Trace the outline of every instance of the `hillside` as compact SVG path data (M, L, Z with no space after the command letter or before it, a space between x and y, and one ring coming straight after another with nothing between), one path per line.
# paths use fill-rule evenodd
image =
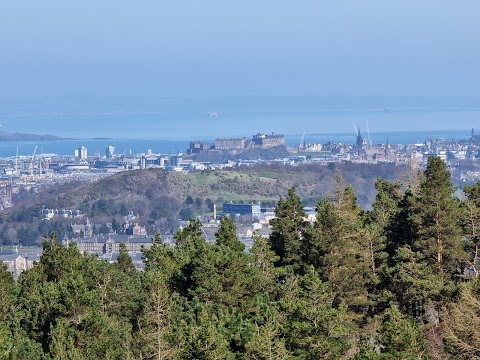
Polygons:
M36 134L20 133L17 132L13 133L2 131L0 131L0 141L28 141L51 140L60 140L64 138L62 138L57 136L46 134L40 135Z
M174 232L177 228L179 219L187 219L191 216L211 213L214 202L221 212L223 202L230 201L260 201L266 206L274 206L279 197L286 195L289 188L295 186L305 205L315 206L320 199L331 194L332 180L337 169L343 173L348 183L354 187L360 205L364 208L369 209L376 194L374 184L377 177L394 180L402 176L403 168L384 165L371 165L347 164L335 166L323 166L312 164L297 166L275 165L247 167L226 171L208 171L189 173L168 173L160 169L149 169L120 173L93 183L83 184L79 183L48 189L32 199L27 199L12 209L0 232L0 242L16 241L11 229L23 229L27 235L23 235L30 243L34 242L46 232L55 230L64 233L69 230L70 221L41 222L41 208L79 209L89 217L92 222L99 224L115 221L120 223L130 210L139 215L138 221L150 231Z
M155 202L159 197L166 196L179 200L184 200L187 196L234 201L240 200L253 201L277 200L279 196L283 196L291 186L295 186L298 192L306 202L317 201L329 193L331 182L336 169L340 170L344 175L348 183L352 185L356 191L361 207L368 207L373 201L375 194L373 184L378 176L392 181L401 175L403 168L384 165L368 165L346 164L335 167L329 167L312 165L298 166L260 166L227 171L206 171L191 173L168 173L160 169L151 169L123 172L96 182L87 184L66 192L56 194L51 192L47 196L40 196L30 205L39 204L54 208L77 208L83 205L103 199L127 202L141 201L147 203Z

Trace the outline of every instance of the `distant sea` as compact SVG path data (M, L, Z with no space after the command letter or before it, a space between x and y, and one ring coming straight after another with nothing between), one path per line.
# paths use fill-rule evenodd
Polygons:
M257 133L269 134L273 132L285 135L288 146L299 146L303 132L305 143L324 143L330 140L353 145L356 139L353 123L361 130L363 136L368 139L368 129L372 143L379 144L387 141L391 144L423 143L427 138L468 139L472 128L480 129L480 98L335 97L305 98L246 97L244 98L204 99L131 98L43 99L19 101L0 100L0 129L9 132L55 135L75 140L39 141L0 141L0 157L14 157L18 146L20 155L30 155L37 145L37 153L67 155L73 155L76 148L86 145L89 154L99 153L103 155L107 146L114 145L116 154L140 154L150 150L154 153L172 154L181 152L185 153L190 141L197 140L211 141L223 137L250 137Z
M31 155L37 146L37 154L73 155L75 150L82 146L87 147L89 156L99 152L103 157L107 146L115 146L115 154L136 154L147 153L150 149L152 153L171 154L185 153L190 141L184 139L174 140L124 139L87 139L56 140L52 141L0 141L0 158L14 157L18 146L19 155ZM469 131L463 130L455 131L431 131L409 132L375 132L370 134L372 144L385 144L388 138L389 144L403 144L422 143L428 138L432 139L441 138L452 140L466 139L470 137ZM354 144L357 136L353 133L323 134L304 134L304 143L325 143L329 141L339 142L345 144ZM286 134L286 142L288 146L299 146L303 134ZM213 141L215 138L205 138L206 141ZM367 134L362 135L367 138Z

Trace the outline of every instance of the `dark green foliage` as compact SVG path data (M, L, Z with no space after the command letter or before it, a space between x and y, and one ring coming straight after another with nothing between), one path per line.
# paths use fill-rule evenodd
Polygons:
M463 202L462 207L462 223L466 239L466 246L469 256L471 269L474 271L477 278L479 274L478 260L480 259L480 181L475 184L465 188L464 191L467 197L466 201Z
M41 210L43 210L39 207L30 207L32 208L23 209L19 211L12 215L12 220L20 222L31 222L37 219L41 218Z
M176 240L176 244L180 247L185 246L194 239L202 237L202 223L198 220L190 220L189 224L185 228L181 229L175 234L174 239Z
M2 263L0 263L0 322L6 321L9 317L12 310L15 304L15 284L12 276L7 270L6 266Z
M446 318L445 335L446 351L455 359L480 359L480 280L477 278L469 284L462 286L459 296L456 302L450 304Z
M428 161L427 168L421 178L420 185L415 193L407 192L400 204L400 209L393 224L399 227L390 229L391 243L390 241L392 287L395 291L398 303L405 309L410 309L415 316L430 314L429 321L438 322L440 304L446 299L451 299L455 293L458 283L466 266L467 255L464 249L466 244L462 241L461 214L459 204L452 197L454 191L451 186L450 175L445 164L438 158L431 157Z
M180 209L179 218L184 221L186 221L193 217L194 211L189 207L181 210ZM154 218L153 216L153 219L157 220L160 217L157 213ZM151 217L152 219L152 216Z
M350 347L349 340L353 328L348 319L346 309L343 305L337 308L333 306L335 296L328 283L322 283L313 268L308 268L306 274L301 277L297 275L287 277L281 291L282 297L279 303L279 311L285 318L285 325L286 346L294 356L304 359L338 359Z
M277 265L281 266L285 266L289 265L297 268L301 266L302 241L305 236L307 228L306 215L303 209L303 203L293 187L288 190L288 196L284 199L280 198L275 211L276 218L271 221L272 231L270 238L270 245L279 258Z
M415 249L422 253L428 263L433 267L435 272L444 282L448 282L456 274L462 271L459 267L460 261L467 259L461 240L461 230L459 220L459 206L452 196L454 191L451 184L450 175L444 162L440 158L430 157L427 167L421 182L412 218L416 231L416 240L413 244Z
M235 225L233 221L230 217L222 216L220 223L220 229L215 234L217 245L225 246L235 251L243 252L246 246L237 238Z
M136 271L135 267L129 255L125 245L124 243L120 243L119 247L120 251L116 264L121 272L126 273L131 273Z
M381 346L381 353L385 356L382 358L403 359L429 359L425 336L422 332L422 327L413 320L402 314L396 306L391 306L385 313L380 329L379 334Z
M377 360L404 359L411 360L430 359L425 332L425 328L422 324L417 322L412 318L401 313L397 306L391 305L381 316L377 332L373 335L363 337L360 343L360 348L355 357L356 360Z
M316 223L307 223L302 201L293 187L278 203L269 239L254 235L252 247L248 252L238 238L234 221L227 216L221 219L214 243L206 242L200 220L192 220L175 235L176 246L163 243L159 234L153 238L151 248L143 250L145 272L136 271L125 245L121 245L117 262L112 264L80 253L75 246L64 247L54 235L44 238L42 258L34 268L23 273L16 283L4 267L0 267L0 359L255 359L261 360L366 359L373 360L443 358L474 359L479 357L480 297L478 281L469 281L478 276L478 257L480 242L477 227L480 223L480 183L466 189L467 201L453 200L448 171L439 159L431 159L418 187L405 189L399 184L379 179L376 184L377 195L371 211L364 211L358 206L355 192L337 171L331 197L318 201ZM211 202L191 197L184 206L197 209L212 206ZM153 211L168 211L168 205L158 204ZM20 228L3 227L4 232L25 231ZM96 201L96 212L109 204ZM41 228L48 234L54 229L48 223ZM155 192L146 190L150 198L160 199ZM119 230L120 222L113 217L113 227Z

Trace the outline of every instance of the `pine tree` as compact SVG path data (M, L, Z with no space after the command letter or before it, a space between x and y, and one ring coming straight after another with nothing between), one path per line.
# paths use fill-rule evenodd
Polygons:
M174 236L177 246L181 247L186 245L193 239L197 238L202 237L202 223L198 220L190 220L189 224L184 228L179 230Z
M261 360L283 360L293 359L286 347L285 339L283 333L283 319L276 307L268 300L268 296L258 296L253 310L254 314L255 334L250 341L246 345L246 356L248 359Z
M176 313L179 312L179 307L171 293L168 285L168 281L163 274L153 271L148 271L144 281L147 295L142 315L139 322L139 339L141 342L141 353L143 359L155 359L159 360L166 359L176 359L184 340L179 333L175 331L175 321Z
M235 251L244 251L245 246L238 238L236 234L236 230L234 222L231 218L223 215L220 221L220 226L219 230L215 233L216 241L217 245L226 246L230 248Z
M217 360L235 360L235 355L231 350L229 340L225 333L225 320L221 310L214 307L215 305L211 303L202 303L199 299L194 297L191 301L189 301L183 314L182 329L184 333L185 345L181 348L180 359Z
M310 227L303 243L302 251L304 262L313 266L326 280L327 268L327 255L332 253L333 248L342 235L344 230L342 221L338 215L335 207L329 199L322 199L317 205L316 209L317 213L316 220L312 227Z
M371 242L372 236L364 227L361 208L356 204L356 197L352 188L347 186L341 191L340 186L344 183L342 178L338 178L333 201L325 199L320 201L317 207L317 220L306 239L304 253L307 257L306 261L314 266L324 281L329 281L336 295L337 302L345 301L349 308L359 314L364 312L373 303L368 294L369 284L373 279L371 257L372 253Z
M414 320L403 315L396 306L392 305L385 313L380 330L379 336L382 347L381 352L385 359L403 359L408 360L429 359L426 340L421 328Z
M378 178L375 184L375 189L378 191L373 204L373 209L369 215L371 222L376 223L383 233L385 233L398 212L400 203L403 198L403 194L401 190L401 184L397 182L393 183L386 181L388 180Z
M0 262L0 323L4 322L8 322L11 318L10 316L14 308L16 301L16 289L14 280L11 273L7 271L6 265L2 262Z
M480 283L478 279L462 287L458 298L449 306L445 324L445 333L447 349L454 359L480 359Z
M273 293L279 274L279 269L274 266L275 262L278 261L278 257L269 245L267 240L261 236L255 235L254 238L254 243L250 252L253 258L252 261L253 265L259 270L258 278L253 280L257 283L261 292L265 294Z
M28 337L41 345L45 353L53 358L68 358L69 356L83 358L126 358L130 353L131 339L136 317L136 308L142 304L138 296L140 288L130 287L132 282L128 281L129 275L122 272L115 266L99 261L94 257L80 254L75 245L65 247L51 238L45 241L43 254L37 266L21 275L18 283L19 289L19 312L21 316L19 334L25 333Z
M258 278L259 270L253 266L249 266L252 257L245 253L222 245L218 246L212 245L205 242L203 246L199 247L186 267L183 277L187 279L188 285L187 293L189 297L195 296L204 302L212 302L228 306L238 306L253 297L261 284L254 281Z
M463 226L465 230L465 234L468 240L469 260L470 270L472 270L477 278L480 276L478 260L480 257L480 181L474 185L465 187L464 191L467 197L466 201L463 202Z
M279 303L280 316L284 317L284 332L286 339L286 347L291 354L302 359L339 359L350 346L350 338L353 327L348 318L346 307L341 304L338 308L334 306L335 295L327 283L322 282L313 267L307 267L305 276L294 275L287 277L282 287L281 296Z
M120 242L119 247L119 251L120 249L119 255L117 259L117 266L122 273L130 274L136 272L136 269L131 258L130 257L125 244Z
M297 269L301 268L302 249L302 243L308 226L305 219L306 217L301 199L297 194L293 186L288 192L288 196L284 199L280 198L275 211L276 218L270 221L272 232L269 239L271 247L275 252L279 259L276 265L281 266L292 266Z
M461 238L462 233L459 224L459 210L458 205L452 197L454 191L451 184L451 175L443 161L437 157L430 157L419 188L416 205L413 217L413 221L416 227L416 238L414 244L414 249L422 253L425 257L425 261L434 268L436 273L445 283L452 279L457 274L463 272L462 263L466 258Z
M400 183L391 183L383 179L377 179L375 186L377 193L372 211L365 213L362 234L368 248L370 261L370 272L367 283L370 300L371 298L375 306L375 311L380 311L384 309L392 298L392 295L388 288L388 283L389 255L387 250L388 246L388 238L390 229L393 222L400 210L400 203L403 197L400 187Z

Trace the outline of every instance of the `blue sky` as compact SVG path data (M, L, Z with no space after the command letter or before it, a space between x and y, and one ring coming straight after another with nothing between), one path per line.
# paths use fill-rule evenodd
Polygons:
M144 0L140 1L108 0L67 1L63 0L2 1L0 5L0 98L13 98L68 95L179 96L207 97L249 95L312 96L349 94L354 95L411 95L480 96L480 70L479 23L480 2L472 0L458 2L442 0L400 1L372 0L361 1L285 0L247 0L237 1L215 0Z

